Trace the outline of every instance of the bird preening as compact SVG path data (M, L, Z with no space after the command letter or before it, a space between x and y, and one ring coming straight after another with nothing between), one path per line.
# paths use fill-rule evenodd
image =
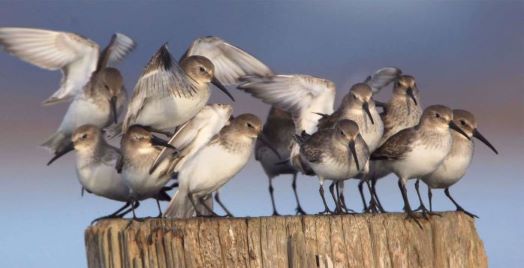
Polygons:
M26 62L47 70L61 70L63 76L58 90L44 101L45 105L68 102L69 106L57 131L42 144L52 152L53 156L48 165L70 152L75 151L75 170L82 189L95 195L124 203L118 211L94 220L123 217L129 213L138 220L135 210L143 200L153 199L158 203L159 217L178 218L221 216L213 209L215 201L229 217L234 215L219 198L219 190L244 168L252 155L260 162L269 182L269 195L274 215L280 215L274 195L273 178L285 174L292 175L292 189L297 203L296 214L306 214L307 209L301 205L297 181L299 174L318 178L323 214L339 214L352 212L344 197L344 182L349 179L357 179L364 213L386 213L377 190L377 181L391 174L396 175L406 217L417 222L435 214L432 204L432 190L441 189L458 210L472 217L478 216L464 209L450 194L450 187L464 177L472 160L475 137L498 155L497 150L479 131L477 118L470 112L441 105L422 106L422 94L415 78L394 67L382 67L348 89L339 89L342 95L340 107L335 107L337 89L333 81L304 74L277 74L261 61L245 51L218 37L197 38L177 61L166 44L162 44L147 62L128 100L123 75L114 65L123 60L136 46L135 40L116 32L103 50L97 43L79 34L41 29L0 27L0 46L7 52ZM251 113L234 115L234 95L231 90L236 88L271 106L266 122ZM415 187L420 204L416 210L409 202L406 185L409 179L416 179ZM230 104L208 104L214 86L232 100ZM424 204L419 188L420 180L427 185L429 207ZM377 97L384 88L392 88L392 97L383 103ZM324 187L325 180L330 182L329 191L336 207L329 206ZM169 202L167 209L162 211L159 201ZM364 193L366 188L369 193L369 201Z

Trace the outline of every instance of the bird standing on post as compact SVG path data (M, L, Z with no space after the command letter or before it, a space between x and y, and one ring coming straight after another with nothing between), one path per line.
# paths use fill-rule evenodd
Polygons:
M395 173L398 178L398 185L404 201L404 209L409 217L415 219L418 224L407 197L406 184L407 180L424 176L434 171L442 162L451 149L452 143L452 137L449 129L454 130L467 137L467 136L453 121L453 113L448 107L440 105L434 105L425 109L420 121L417 126L403 130L394 135L375 151L371 155L371 161L379 161L391 172Z
M324 129L317 132L310 136L306 134L297 138L300 145L300 156L312 169L319 179L320 185L319 191L325 208L322 213L330 213L330 210L325 199L323 185L324 180L328 179L336 181L348 179L357 175L366 169L370 153L366 144L359 132L359 126L353 121L345 119L337 122L334 128ZM340 200L336 200L336 207L335 212L342 212Z
M452 132L453 145L449 153L437 169L421 178L428 185L428 195L430 208L428 212L432 213L432 189L445 189L445 194L453 203L456 207L457 211L461 211L472 217L477 217L476 215L469 212L462 208L451 196L449 192L449 188L456 183L465 175L466 171L470 164L472 159L474 148L474 144L471 138L474 137L478 139L488 146L496 155L498 152L495 148L477 129L477 122L473 114L464 110L453 110L453 121L461 130L467 134L467 137L457 133ZM422 206L424 210L426 208Z

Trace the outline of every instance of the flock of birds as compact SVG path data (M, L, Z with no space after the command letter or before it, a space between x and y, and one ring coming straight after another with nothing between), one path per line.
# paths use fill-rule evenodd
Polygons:
M218 216L213 210L213 197L228 215L233 216L220 200L218 191L245 166L253 152L267 174L274 215L278 215L273 194L272 179L281 174L293 174L292 185L297 204L297 214L307 214L300 204L296 188L297 173L318 177L324 210L320 213L346 213L351 211L346 205L343 193L344 181L351 178L360 180L358 185L365 212L385 212L376 190L376 181L393 172L397 177L407 216L419 222L408 200L406 184L409 179L417 179L416 188L423 217L432 214L431 189L443 189L456 208L472 217L476 216L462 208L450 195L449 188L463 177L472 159L474 136L498 154L496 150L478 131L476 118L468 111L451 109L442 105L431 105L423 110L419 89L414 78L393 67L382 68L349 89L338 108L334 107L336 91L334 83L325 79L299 74L286 75L273 73L265 64L241 49L217 37L205 37L195 40L177 62L171 55L166 44L162 45L145 66L126 107L127 97L122 75L114 66L134 49L136 43L126 35L115 33L107 46L101 50L98 44L78 34L40 29L2 27L0 31L0 45L9 53L24 61L48 70L61 70L63 75L60 87L44 104L69 102L69 107L56 133L42 144L55 154L48 164L71 151L76 151L76 172L83 189L89 193L125 203L118 211L99 219L121 217L131 212L136 220L135 210L143 199L155 199L161 216L171 218L184 218L196 216ZM272 106L265 124L254 114L233 115L233 107L227 104L208 104L212 88L211 83L235 101L226 86L236 87ZM393 83L393 95L386 104L374 99L380 90ZM329 190L336 205L333 211L324 197L324 180L332 181ZM418 189L420 179L428 186L429 210L424 204ZM120 148L113 147L106 140L121 137ZM170 201L163 214L158 201ZM369 203L364 194L364 183L369 191ZM175 188L176 192L172 198L166 192ZM159 135L166 135L169 140L161 139Z

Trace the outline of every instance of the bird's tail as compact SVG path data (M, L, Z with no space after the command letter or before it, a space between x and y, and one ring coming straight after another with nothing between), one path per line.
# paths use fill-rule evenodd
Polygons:
M45 142L41 144L41 146L50 150L54 153L58 151L69 143L71 137L72 136L63 132L59 131L49 137Z
M195 211L193 206L185 190L179 188L171 200L167 208L164 213L164 217L169 218L187 218L192 217Z

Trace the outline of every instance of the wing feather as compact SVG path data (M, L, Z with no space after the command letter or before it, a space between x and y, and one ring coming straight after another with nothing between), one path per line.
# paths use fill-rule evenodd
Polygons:
M385 67L378 70L372 75L367 77L365 81L365 83L369 85L372 88L373 94L377 94L380 90L399 78L402 73L400 69L395 67Z
M203 56L209 59L215 66L215 75L220 82L225 85L231 85L238 84L240 78L247 75L268 76L273 75L272 71L263 63L243 50L229 43L218 37L210 36L196 39L184 55L184 57L195 55Z
M100 60L98 61L98 65L97 70L98 70L112 64L116 64L123 60L136 46L135 41L129 37L123 34L119 33L115 33L112 37L110 42L107 46L102 52L100 56Z

